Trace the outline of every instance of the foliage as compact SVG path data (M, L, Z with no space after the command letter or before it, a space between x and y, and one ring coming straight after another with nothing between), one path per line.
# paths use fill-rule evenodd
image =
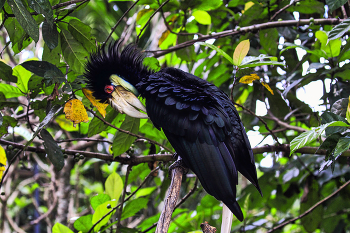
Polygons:
M145 65L156 71L167 66L180 68L213 83L228 94L236 105L253 146L263 198L243 177L239 177L238 202L243 208L245 221L232 220L233 231L270 232L281 230L285 232L350 232L350 189L347 185L350 178L349 155L350 140L349 69L350 49L349 36L350 20L349 3L345 0L305 0L299 1L279 0L209 0L187 1L139 0L135 2L113 1L0 0L0 78L0 177L1 183L0 232L33 232L34 228L49 229L53 232L114 232L117 227L120 232L145 232L154 231L169 183L168 168L171 163L173 150L162 131L158 131L148 119L134 119L118 113L110 107L92 99L84 78L84 66L90 53L103 44L123 37L123 43L135 42L152 57L144 60ZM222 206L219 201L206 193L190 171L182 181L181 196L191 194L174 212L169 232L198 232L204 220L219 230ZM150 22L150 17L157 11L156 15ZM116 25L125 12L125 17Z

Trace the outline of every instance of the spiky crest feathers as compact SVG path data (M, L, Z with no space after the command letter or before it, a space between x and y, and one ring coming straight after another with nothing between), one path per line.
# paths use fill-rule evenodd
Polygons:
M84 76L87 78L88 88L93 91L93 96L101 102L105 102L112 96L104 91L105 86L111 84L109 77L113 74L117 75L136 87L136 84L141 81L142 78L148 76L153 72L143 65L143 61L145 54L139 50L135 44L128 44L124 49L120 51L121 41L117 41L108 45L108 47L105 45L99 47L95 52L91 54L85 66L85 71Z

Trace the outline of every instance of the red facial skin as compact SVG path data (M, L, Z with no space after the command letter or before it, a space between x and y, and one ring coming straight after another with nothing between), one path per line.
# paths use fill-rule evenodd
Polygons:
M109 94L111 94L114 90L115 87L112 85L106 85L104 89L105 92Z

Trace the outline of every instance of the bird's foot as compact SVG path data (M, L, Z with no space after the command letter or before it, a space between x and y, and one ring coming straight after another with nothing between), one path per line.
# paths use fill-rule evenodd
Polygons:
M182 168L184 174L187 174L189 170L189 168L185 167L181 157L175 152L173 156L174 158L178 158L177 159L174 163L169 166L169 177L171 177L171 173L174 168L178 167Z

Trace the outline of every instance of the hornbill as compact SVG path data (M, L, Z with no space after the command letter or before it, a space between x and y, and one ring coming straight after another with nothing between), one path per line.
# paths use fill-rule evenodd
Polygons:
M162 129L178 155L182 158L184 166L189 168L196 174L207 193L222 201L240 221L243 221L243 214L236 199L236 186L238 182L238 171L248 179L257 189L262 194L258 182L254 158L250 144L238 113L228 96L216 86L191 74L175 68L165 68L155 72L143 65L144 54L133 44L127 45L124 49L120 49L120 40L107 46L102 46L95 52L91 54L86 65L84 75L87 79L88 88L93 92L93 96L101 102L107 102L118 111L133 117L144 118L149 118L158 130ZM146 99L146 107L137 99L139 95Z

